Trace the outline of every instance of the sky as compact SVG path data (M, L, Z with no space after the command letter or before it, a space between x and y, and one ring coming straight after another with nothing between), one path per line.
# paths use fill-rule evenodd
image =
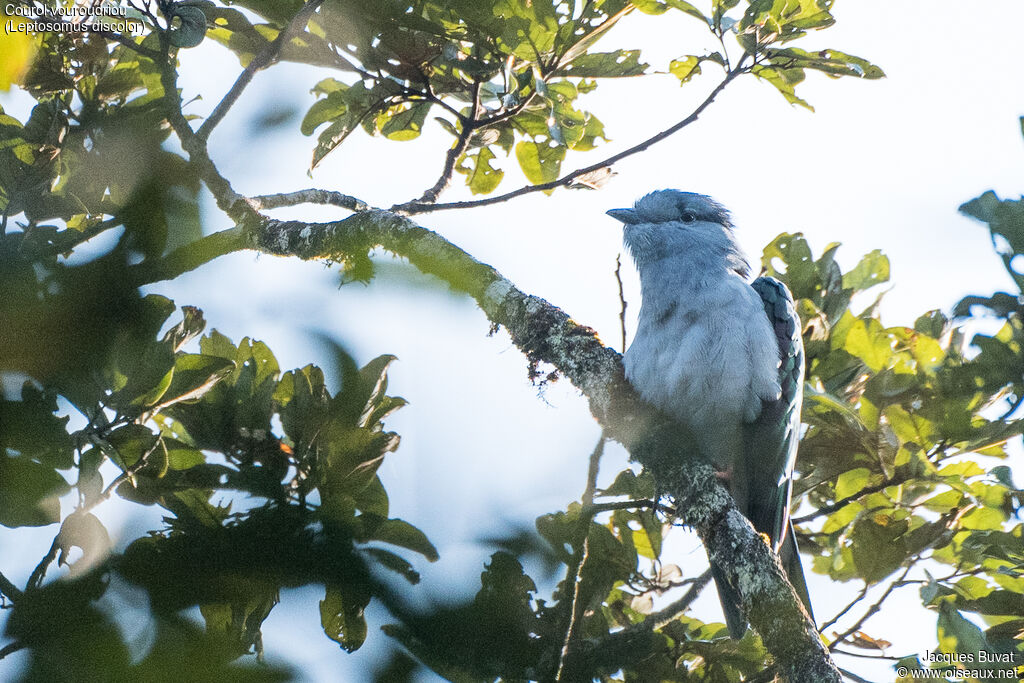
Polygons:
M869 59L888 73L880 82L811 75L798 91L817 111L790 106L771 86L746 77L731 85L695 124L647 151L615 165L616 177L601 191L559 191L549 197L537 193L498 206L423 215L415 218L506 275L523 291L546 298L620 348L619 299L613 271L621 246L621 226L603 214L655 189L670 187L707 193L731 208L741 241L752 259L781 231L805 233L816 256L832 241L844 243L837 257L845 270L872 249L882 249L892 261L892 278L881 310L885 324L909 324L925 310L950 307L966 293L987 294L1010 285L983 225L957 214L957 206L988 189L1015 199L1024 189L1024 149L1018 117L1024 113L1019 29L1024 23L1024 2L991 0L980 11L950 0L860 0L836 4L837 25L797 44L808 49L834 48ZM245 253L228 256L170 283L148 289L203 309L209 323L237 341L248 334L268 342L284 368L329 362L329 353L311 332L337 339L363 364L381 353L394 353L389 390L411 402L386 422L403 440L381 469L395 515L420 526L441 550L439 563L418 562L425 593L437 600L456 599L455 589L474 589L491 549L476 543L578 500L584 485L587 458L600 432L582 397L564 381L540 391L527 380L525 360L503 332L489 336L486 318L471 301L393 261L371 285L339 284L338 272L319 264ZM433 124L416 141L397 143L355 134L307 177L313 140L297 134L297 121L259 133L253 124L267 108L300 114L314 101L308 90L324 73L285 64L260 74L211 139L212 155L240 193L257 194L322 186L385 207L417 196L437 178L449 138ZM581 102L604 122L611 142L595 151L569 155L565 167L589 165L683 119L714 85L718 74L710 70L683 88L670 74L605 82ZM375 632L387 615L371 609L369 644L354 655L346 655L320 632L316 590L288 591L263 628L269 654L297 664L308 680L363 680L387 637ZM671 59L708 48L692 18L631 14L598 45L600 50L642 47L644 59L663 72ZM203 94L187 113L207 114L241 68L226 51L209 42L182 55L184 99ZM889 654L922 653L935 642L934 616L923 611L912 587L864 630L895 643ZM823 576L810 575L809 583L819 621L837 612L857 586L835 590ZM157 519L151 511L125 525L122 506L109 505L99 515L122 541ZM674 531L673 560L692 576L702 571L703 553L684 533ZM639 308L638 278L623 254L629 332ZM845 658L840 663L876 681L893 679L889 666ZM44 554L51 537L28 540L0 533L0 552L16 540L30 559ZM312 220L342 217L342 210L304 207L276 213ZM626 465L626 454L612 447L602 463L603 484ZM501 191L524 184L513 159L500 159L507 174ZM694 607L699 617L719 618L713 590ZM204 227L209 233L229 226L208 201ZM466 188L452 187L445 200L470 198ZM25 102L5 94L0 103L13 111Z

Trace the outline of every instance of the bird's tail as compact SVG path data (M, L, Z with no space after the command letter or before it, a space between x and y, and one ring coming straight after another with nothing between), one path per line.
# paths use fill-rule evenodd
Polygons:
M814 620L809 594L796 544L795 530L789 522L787 532L779 551L780 562L790 582L812 620ZM711 569L730 636L735 639L741 639L747 628L747 623L740 609L739 595L728 582L723 571L712 562Z
M789 522L787 532L779 551L780 562L787 575L790 583L801 600L813 623L814 617L808 590L804 575L800 558L797 549L794 526Z

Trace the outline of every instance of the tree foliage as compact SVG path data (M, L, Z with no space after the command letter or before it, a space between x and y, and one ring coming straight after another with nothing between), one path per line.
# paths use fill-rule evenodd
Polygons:
M733 642L719 623L702 621L685 610L709 579L662 556L665 538L687 515L666 505L650 472L625 469L606 490L595 487L599 448L583 499L537 520L536 533L505 539L482 571L480 592L466 604L418 612L388 575L416 584L418 563L438 556L421 530L389 515L388 496L376 471L400 441L383 421L405 402L387 393L388 354L362 366L336 347L341 385L333 392L315 365L283 372L266 344L206 331L201 310L138 291L141 284L172 278L230 251L258 247L286 226L258 212L309 200L367 212L357 199L325 191L238 199L204 144L256 72L283 60L332 69L336 75L315 80L300 131L313 137L312 168L359 130L394 141L411 140L434 121L453 138L438 179L416 199L395 202L394 213L413 214L503 200L530 192L602 184L611 165L691 123L733 79L749 74L773 86L791 103L810 107L795 91L810 69L834 77L880 78L878 66L837 50L810 51L794 46L807 33L833 24L830 0L595 1L513 0L156 2L132 4L137 35L73 31L15 36L3 44L0 87L18 86L38 102L24 121L0 111L0 374L13 390L0 399L0 524L12 528L52 527L53 545L22 589L0 575L4 607L10 607L3 657L22 648L30 653L26 678L168 678L287 679L295 673L280 665L256 665L246 654L264 652L260 628L286 587L322 585L319 615L325 636L352 652L370 636L363 610L376 599L394 616L384 631L401 648L380 671L381 680L399 680L423 665L452 680L770 680L776 661L755 633ZM1020 654L1024 607L1023 496L1007 463L1007 442L1022 432L1015 413L1024 397L1024 276L1016 264L1024 250L1024 204L986 193L961 209L987 224L1019 291L966 297L949 316L930 310L907 326L884 326L867 298L889 277L889 259L875 250L844 274L835 260L837 243L816 257L801 234L782 234L763 250L763 270L786 282L797 298L808 362L795 515L809 566L851 592L850 612L865 615L840 634L820 625L830 650L854 647L885 651L887 632L860 628L894 590L916 586L922 605L935 613L938 652ZM625 14L680 13L703 26L718 49L682 53L668 68L684 87L706 69L721 69L723 78L694 113L624 152L566 173L570 152L601 150L606 127L580 100L605 79L649 74L639 50L598 51L597 45ZM239 59L240 78L198 128L180 101L196 94L177 80L177 55L212 40ZM97 600L118 586L115 576L146 591L157 634L139 658ZM163 510L165 524L116 551L93 509L114 497ZM315 254L308 224L277 249L344 262L358 279L373 277L368 245L357 239ZM204 183L237 226L203 237L197 198ZM522 561L538 555L566 576L551 596L540 596ZM470 291L475 274L423 253L457 290ZM1003 319L998 333L967 338L962 322L981 313ZM437 201L456 173L481 201L446 204ZM532 185L495 196L512 158ZM85 243L105 232L117 235L115 247L95 256ZM72 558L70 576L45 582L49 566ZM869 587L887 586L877 604L866 604ZM198 606L205 629L182 614ZM51 3L20 3L42 12ZM540 360L529 348L532 373Z

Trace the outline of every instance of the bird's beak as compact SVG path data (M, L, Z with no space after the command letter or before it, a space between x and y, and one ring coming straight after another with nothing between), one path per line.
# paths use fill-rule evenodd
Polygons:
M631 208L623 208L619 209L612 209L607 211L606 214L626 225L631 225L640 222L640 219L635 209Z

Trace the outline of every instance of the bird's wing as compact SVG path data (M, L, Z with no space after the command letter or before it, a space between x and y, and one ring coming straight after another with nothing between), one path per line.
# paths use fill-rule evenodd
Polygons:
M744 441L744 456L749 478L749 506L747 516L758 531L769 535L774 549L778 551L789 528L789 510L793 471L798 447L804 373L804 354L800 324L791 294L784 284L772 277L760 277L750 285L761 297L766 315L773 328L779 349L779 379L781 394L777 400L765 403L759 417L747 426Z

